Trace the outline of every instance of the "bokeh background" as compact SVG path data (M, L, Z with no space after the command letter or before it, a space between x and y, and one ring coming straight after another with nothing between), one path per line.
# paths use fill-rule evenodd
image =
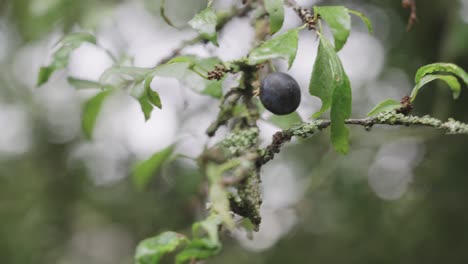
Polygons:
M225 136L226 129L220 130L214 139L208 139L203 132L217 113L217 101L199 94L188 85L169 78L155 78L152 87L162 95L163 110L154 109L152 119L145 123L137 103L125 93L117 93L107 100L91 141L85 139L80 129L82 103L97 91L77 90L66 82L67 75L94 80L113 63L104 47L120 58L129 58L139 67L153 67L184 40L195 37L195 32L183 25L207 3L203 0L167 0L167 13L181 29L170 28L159 16L159 0L0 0L0 264L48 263L73 264L77 263L100 264L132 263L134 248L141 239L169 230L190 234L190 224L203 217L202 177L190 157L196 157L206 144L210 145ZM464 136L447 136L427 128L375 127L370 133L353 126L350 154L342 157L331 149L327 132L306 140L295 140L262 170L264 200L262 228L251 241L241 229L223 236L223 252L209 263L468 263L468 138ZM433 0L417 1L418 22L409 33L405 31L409 11L402 9L400 0L304 1L297 2L309 8L313 4L343 4L369 15L376 32L370 36L361 22L353 17L353 30L346 46L339 54L352 83L354 98L353 117L362 117L376 104L386 98L398 99L410 93L417 67L437 61L453 62L468 70L468 0ZM246 55L254 40L254 31L248 17L232 19L220 33L220 48L207 44L198 44L183 50L183 54L219 57L226 61ZM100 47L84 44L72 54L68 68L53 75L49 83L38 89L35 85L38 68L49 61L53 45L65 32L88 30L96 34ZM429 114L442 119L452 117L468 123L468 93L465 87L458 101L452 101L449 89L436 81L421 92L415 104L415 115ZM320 101L306 94L317 45L315 35L305 31L301 33L297 59L289 73L297 79L303 90L303 101L298 112L305 120L320 107ZM128 177L134 162L145 158L177 141L176 152L186 157L171 160L145 191L137 191ZM260 122L262 145L266 145L278 127L268 122L269 114L264 113ZM230 10L233 6L240 7L240 1L214 0L216 10ZM289 7L282 32L301 23ZM287 71L283 62L276 62L280 70Z

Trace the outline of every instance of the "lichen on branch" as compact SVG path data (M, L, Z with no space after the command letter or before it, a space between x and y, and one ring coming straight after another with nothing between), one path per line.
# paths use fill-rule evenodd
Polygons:
M384 112L372 117L360 119L349 119L345 121L345 124L362 126L369 130L375 125L404 126L422 126L431 127L435 129L444 131L447 134L468 134L468 124L467 124L451 119L445 122L435 118L428 116L419 117L410 115L406 116L405 114L393 112ZM314 120L314 121L301 124L292 128L277 132L273 135L272 142L264 149L260 151L261 155L258 160L258 164L262 165L273 159L275 154L280 152L281 147L295 136L306 138L310 137L316 133L330 126L332 121L328 120Z

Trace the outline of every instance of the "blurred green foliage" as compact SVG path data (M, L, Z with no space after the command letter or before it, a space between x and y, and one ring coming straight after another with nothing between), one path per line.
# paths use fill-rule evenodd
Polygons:
M462 136L446 136L422 129L381 130L375 127L371 134L353 127L351 153L343 157L329 152L328 135L324 134L292 145L278 156L284 163L296 165L311 182L304 198L294 208L298 214L298 224L273 247L261 253L249 252L228 235L221 238L225 241L222 253L208 263L434 263L468 263L468 202L468 164L465 159L468 152L468 140ZM200 208L203 208L201 176L195 168L180 160L173 160L145 192L135 190L130 177L109 185L96 185L87 178L87 168L79 163L71 165L67 157L76 141L63 144L49 142L45 120L33 115L35 128L33 135L34 148L29 152L19 157L0 158L0 263L12 264L43 263L96 263L96 259L108 259L99 263L131 263L136 244L142 239L166 230L174 230L188 234L191 223L201 218ZM364 0L366 5L380 7L390 15L388 43L384 43L386 60L384 72L394 68L401 68L411 77L421 65L439 61L450 61L468 70L468 25L460 19L459 1L418 0L418 22L410 33L405 33L405 24L408 14L397 0ZM98 24L100 14L122 2L118 0L83 1L61 0L1 0L0 5L1 14L21 37L21 42L14 52L56 30L67 32L77 25L90 29ZM379 147L386 141L406 136L414 136L424 139L425 155L416 169L408 194L394 201L381 200L369 187L367 181L368 168ZM459 101L452 101L449 89L432 84L435 89L422 90L415 105L415 112L445 118L451 116L461 121L468 122L468 93L461 93ZM9 61L0 66L0 102L13 102L24 105L33 114L36 110L24 85L8 77ZM104 249L109 240L99 239L99 231L111 226L118 228L113 243L123 237L129 241L130 245L122 245L125 251L118 248ZM91 230L83 241L89 246L71 253L78 233ZM100 252L109 256L95 257ZM378 25L374 31L379 34Z

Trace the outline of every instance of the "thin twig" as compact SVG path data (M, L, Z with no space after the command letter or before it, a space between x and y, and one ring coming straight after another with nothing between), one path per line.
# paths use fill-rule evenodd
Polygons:
M247 15L253 8L251 4L249 3L250 4L246 4L243 8L239 9L235 9L229 14L224 17L220 18L216 27L216 31L220 31L232 18L237 17L243 17ZM191 39L187 40L184 41L169 54L162 59L161 60L159 64L163 64L166 63L176 56L179 56L183 49L203 41L203 37L199 35Z
M208 136L213 137L216 132L220 126L224 125L232 116L234 111L234 108L236 105L241 96L241 92L237 90L230 90L224 97L221 102L220 109L220 110L216 119L209 127L206 132Z
M369 130L375 125L406 126L414 126L412 125L431 127L443 131L448 134L468 134L468 125L451 119L445 122L438 119L427 116L420 117L412 116L407 116L400 113L391 113L382 113L374 117L361 119L349 119L345 121L345 124L362 126ZM272 143L263 150L261 156L257 161L258 167L273 159L275 154L280 152L281 147L292 139L293 136L297 136L306 138L311 136L320 131L330 126L332 122L329 120L318 120L308 123L304 123L293 128L277 132L273 136Z
M416 4L416 0L402 0L402 4L403 8L408 9L410 9L410 15L408 21L407 27L407 31L410 31L412 27L417 21Z

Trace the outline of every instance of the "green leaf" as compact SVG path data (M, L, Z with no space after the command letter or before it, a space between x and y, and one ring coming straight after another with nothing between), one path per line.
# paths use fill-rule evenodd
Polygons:
M37 85L38 86L40 86L46 83L52 74L56 69L51 65L52 66L48 66L40 67L38 76Z
M270 33L273 34L275 33L282 27L284 19L284 11L283 0L265 0L265 8L269 15L270 29Z
M172 145L152 155L149 159L136 163L133 169L132 176L133 182L136 187L140 190L144 189L151 180L156 171L161 168L164 163L171 155L175 146Z
M336 151L340 153L347 153L348 149L348 130L345 126L344 122L351 115L351 103L352 99L350 82L344 70L340 60L330 42L320 34L320 40L317 57L314 65L309 88L311 95L319 97L322 102L322 106L319 112L316 113L312 116L315 118L319 116L331 107L331 140Z
M213 247L216 247L221 246L219 239L219 233L218 235L219 227L223 224L223 220L221 216L217 214L212 214L204 220L199 222L197 222L192 225L192 229L194 238L202 238L204 234L201 234L202 229L208 236L210 243Z
M452 92L453 98L456 99L458 98L461 92L461 86L457 78L453 76L449 75L434 75L430 74L432 75L427 75L421 78L417 84L415 86L410 96L411 100L411 103L415 99L419 91L423 86L432 81L438 79L443 81L451 88Z
M160 98L159 94L151 89L151 83L154 76L149 75L145 80L144 83L144 88L147 99L151 104L161 109L162 107L161 99Z
M230 206L227 191L221 183L221 179L223 171L218 165L208 164L207 167L207 176L210 182L209 195L210 200L211 204L211 211L214 212L220 216L222 220L229 229L234 229L234 223L230 213Z
M80 79L72 77L68 77L68 83L72 85L76 88L79 89L97 89L101 88L101 86L99 82L88 80Z
M162 103L159 94L151 88L151 83L155 76L166 77L172 77L181 80L184 76L189 66L189 63L183 62L173 62L168 64L164 64L157 67L149 72L145 74L144 80L140 82L135 85L132 92L132 96L138 100L145 117L145 120L148 120L151 116L153 106L157 107L161 109L162 107Z
M159 94L151 89L150 85L153 78L155 69L134 67L118 66L114 66L105 71L101 76L99 82L102 88L107 89L130 89L130 95L138 100L146 121L150 118L154 106L161 108L162 106Z
M199 260L206 259L210 257L219 253L222 247L222 246L219 240L219 231L223 221L221 216L217 214L212 214L204 220L199 222L194 223L192 226L193 236L194 238L190 244L182 251L176 256L176 263L183 263L192 259Z
M461 86L457 79L453 76L447 74L452 74L459 78L468 86L468 74L461 68L454 64L448 63L434 63L432 64L426 65L418 69L415 78L415 82L416 84L412 92L411 97L411 101L414 101L417 95L420 88L426 84L436 79L439 79L447 83L451 89L453 94L453 98L456 99L459 97L461 90ZM439 74L433 74L435 73L441 73Z
M152 75L155 76L173 77L181 81L185 81L187 77L187 71L195 72L205 74L210 70L214 69L215 65L216 65L221 63L219 59L214 57L206 58L201 59L194 56L180 56L182 57L177 57L171 60L165 65L158 66L158 68L154 71ZM205 89L201 90L197 90L199 93L210 96L218 99L222 97L222 85L224 78L218 81L216 80L203 80L205 84Z
M414 101L417 95L420 88L426 84L434 80L439 79L447 83L451 89L453 94L454 99L457 99L459 97L461 90L460 84L457 79L453 76L449 75L440 75L443 74L452 74L459 78L468 86L468 75L463 69L458 66L454 64L448 63L432 63L419 68L415 76L415 82L416 84L412 92L411 97L411 101ZM440 74L432 74L434 73L442 73Z
M145 95L137 99L140 105L142 111L144 115L145 121L147 121L150 119L152 112L154 108L152 104L150 103L148 98L146 94Z
M178 56L180 57L176 57L170 60L169 60L167 64L183 62L186 62L192 65L193 63L194 65L196 61L196 57L194 56Z
M92 137L93 130L98 117L100 111L104 101L112 92L113 91L107 90L109 91L104 91L99 93L95 96L93 97L85 103L83 116L82 123L82 127L85 134L88 139L91 139Z
M96 40L94 36L88 33L73 33L66 36L60 40L57 44L58 48L56 52L52 56L52 62L47 66L41 67L38 75L37 86L40 86L44 84L48 81L50 77L55 71L66 68L68 64L70 55L72 51L78 48L82 43L87 42L91 43L96 44Z
M314 64L310 82L309 85L309 90L310 94L321 99L322 103L321 109L311 117L317 118L330 108L332 104L332 97L333 91L337 85L342 85L343 79L339 76L342 69L341 63L330 43L324 38L320 36L320 42L318 48L318 52Z
M88 42L94 44L96 44L96 40L95 36L89 33L83 32L77 32L75 33L71 33L63 37L57 44L58 45L70 45L74 46L75 45L79 45L84 42Z
M209 240L205 239L195 239L190 242L190 244L176 256L176 264L181 264L186 263L193 260L201 260L206 259L218 254L221 250L221 246L213 246Z
M159 94L155 91L154 91L150 88L146 90L146 93L148 100L152 105L157 107L161 109L162 107L161 99L160 98Z
M193 18L193 19L189 21L189 25L194 29L198 31L201 37L210 41L215 45L218 46L217 37L216 27L217 23L217 16L215 12L212 7L208 7L199 13Z
M449 74L450 73L455 75L462 79L465 84L468 85L468 75L463 69L458 66L454 64L448 63L434 63L432 64L426 65L418 69L418 70L415 77L415 83L418 84L422 78L426 75L436 72Z
M341 50L347 40L350 33L351 25L351 19L347 8L343 6L314 6L314 13L321 16L322 19L329 25L331 30L334 37L335 49L337 51Z
M121 88L127 87L129 84L136 83L143 81L146 77L154 69L148 68L133 67L123 66L115 66L108 69L100 76L99 81L104 88L108 87Z
M296 56L298 44L298 29L292 29L283 34L282 34L271 39L262 44L261 46L251 51L248 57L248 65L256 65L272 59L278 58L282 58L287 60L290 69Z
M350 117L351 113L351 103L352 99L351 88L349 80L343 70L343 83L336 86L333 92L332 98L331 117L331 140L334 147L336 151L342 154L347 154L349 147L349 131L345 124L345 120Z
M302 119L301 118L297 112L293 112L293 113L286 115L272 115L269 119L270 123L271 122L282 129L288 129L295 125L302 123Z
M353 14L357 16L365 23L367 27L369 32L372 33L373 33L373 27L371 22L369 18L362 13L358 11L350 9L348 9L349 13Z
M219 99L222 97L222 84L224 79L222 79L219 81L216 80L208 81L206 87L202 92L202 94L207 95L208 95L214 98Z
M146 239L140 242L137 247L135 257L135 264L158 264L164 255L170 253L174 251L179 247L184 245L188 243L189 241L184 235L170 231L167 231L155 237Z
M401 103L395 100L391 99L388 99L383 101L373 108L367 115L368 116L373 116L382 112L389 112L399 108L400 106L401 108Z

